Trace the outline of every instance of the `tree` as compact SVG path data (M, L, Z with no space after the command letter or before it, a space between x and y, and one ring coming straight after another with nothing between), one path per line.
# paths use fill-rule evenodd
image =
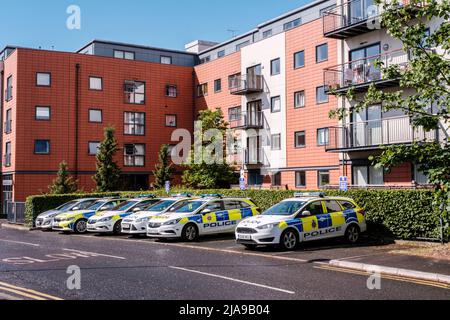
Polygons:
M188 187L201 189L218 188L229 188L232 183L237 183L234 168L229 165L226 161L226 143L224 138L229 124L225 122L221 109L213 111L209 110L200 111L198 119L201 123L201 130L203 134L213 130L221 136L222 141L221 152L220 156L214 152L210 155L210 145L216 143L220 143L217 137L213 137L208 141L204 141L198 146L194 143L188 163L183 175L183 183ZM207 161L214 156L216 161Z
M162 145L158 155L159 162L155 166L155 170L153 173L155 177L155 188L160 189L164 188L166 181L172 181L172 176L175 170L174 171L173 165L169 163L170 159L169 150L169 145Z
M115 130L113 127L108 127L104 129L104 141L100 144L96 158L97 164L96 163L97 172L93 179L96 183L98 192L106 192L117 191L119 187L120 181L120 176L121 172L120 168L114 160L114 157L118 150L118 144L114 136Z
M64 161L59 164L59 170L57 174L57 179L53 180L52 185L49 186L49 190L50 194L60 195L73 193L77 191L77 182L70 176L67 163Z
M448 128L450 117L450 12L450 4L449 0L438 1L409 0L405 5L400 5L398 0L378 3L382 8L381 22L391 36L402 42L404 51L409 53L410 61L405 69L397 65L385 66L379 61L376 65L381 69L384 79L399 79L399 87L392 91L385 91L377 88L372 84L362 101L356 101L352 88L346 93L338 95L356 103L352 110L358 112L374 104L382 103L383 111L400 110L410 117L413 127L417 128L422 127L427 133L436 130L446 133L446 138L441 141L416 141L411 145L395 145L383 148L382 155L370 158L377 167L387 170L406 162L413 162L418 164L420 169L428 174L430 183L435 184L435 204L443 216L449 217L450 207L450 146L448 138ZM342 107L341 109L333 110L330 115L342 119L346 117L348 112L348 108ZM430 32L428 25L432 19L436 28Z

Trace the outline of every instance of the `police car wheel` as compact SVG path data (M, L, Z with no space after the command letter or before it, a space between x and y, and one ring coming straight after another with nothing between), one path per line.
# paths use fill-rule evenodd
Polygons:
M78 234L86 233L87 229L87 221L85 219L81 219L76 222L74 226L74 232Z
M298 237L295 231L289 229L289 230L284 231L280 238L280 245L281 249L291 251L296 249L298 245Z
M346 231L345 238L346 241L351 244L354 244L358 242L360 237L360 228L356 225L352 225L348 227Z
M117 221L114 226L113 229L113 234L117 235L121 233L121 221Z
M193 224L189 224L185 226L182 231L182 239L183 241L192 242L197 240L198 236L198 228Z

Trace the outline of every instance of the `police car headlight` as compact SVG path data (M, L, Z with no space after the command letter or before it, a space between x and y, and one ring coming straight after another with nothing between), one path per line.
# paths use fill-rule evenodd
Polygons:
M275 228L275 227L279 225L277 224L268 224L264 225L257 227L257 229L262 230L267 230Z
M99 222L108 222L112 220L114 218L112 217L106 217L101 219L100 218Z
M164 223L163 225L175 225L179 223L180 221L180 219L176 220L172 220Z

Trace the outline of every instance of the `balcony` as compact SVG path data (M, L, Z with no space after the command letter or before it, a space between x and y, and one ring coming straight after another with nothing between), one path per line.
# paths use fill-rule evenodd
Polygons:
M230 127L233 129L249 130L250 129L263 129L264 127L264 120L263 113L264 112L260 111L259 112L249 113L242 113L240 119L236 120L230 121Z
M264 164L264 152L262 148L250 147L249 147L245 149L244 154L244 164L247 166L263 166Z
M410 144L416 141L425 141L430 142L438 140L438 130L427 132L420 128L413 128L410 122L410 118L406 116L379 120L352 123L345 126L330 128L330 138L329 143L326 147L326 152L344 152L370 150L378 149L382 146L387 146L397 144Z
M324 82L329 91L340 93L346 92L351 88L357 93L365 92L372 83L378 88L395 87L399 85L399 79L385 79L382 71L380 67L375 64L379 61L384 69L395 65L399 66L400 70L408 68L409 55L402 50L398 50L383 54L349 62L324 69Z
M264 91L264 77L261 75L241 75L236 77L233 84L230 88L230 93L234 95L245 95L249 94L260 93Z

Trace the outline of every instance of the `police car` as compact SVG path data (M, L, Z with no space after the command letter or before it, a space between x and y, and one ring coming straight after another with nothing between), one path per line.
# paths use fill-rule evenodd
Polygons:
M44 230L51 230L53 225L53 221L55 217L62 213L67 212L79 210L83 210L92 205L96 201L100 199L96 198L89 198L87 199L79 199L68 202L55 209L47 211L38 215L35 222L36 228Z
M160 201L153 196L144 196L139 198L129 200L124 202L113 208L109 211L98 213L90 218L89 218L87 226L87 231L95 233L108 233L119 234L122 228L121 225L123 219L129 216L134 213L137 213L146 209L150 206Z
M181 195L174 195L170 198L164 198L155 204L149 207L144 211L139 212L131 215L126 218L122 221L122 233L134 235L145 234L147 233L147 226L150 219L155 216L162 214L166 212L183 201L191 199L191 195L187 194Z
M55 217L52 225L52 229L56 231L81 233L85 233L87 230L87 223L88 219L97 213L106 211L110 210L118 205L124 201L126 201L122 199L103 199L95 202L90 206L84 210L71 211L60 214Z
M161 239L174 238L180 238L185 241L190 242L197 240L199 236L211 234L229 233L233 233L238 223L244 219L255 216L259 214L259 210L255 204L249 199L241 198L225 198L220 195L204 195L199 199L182 201L177 205L164 214L152 218L148 224L147 233L148 237Z
M356 243L359 239L361 234L367 230L364 210L351 199L338 197L327 197L322 193L297 193L294 198L285 200L272 207L259 216L247 219L240 223L236 230L236 241L250 249L263 245L277 245L286 250L294 250L299 243L329 238L344 237L349 243Z

